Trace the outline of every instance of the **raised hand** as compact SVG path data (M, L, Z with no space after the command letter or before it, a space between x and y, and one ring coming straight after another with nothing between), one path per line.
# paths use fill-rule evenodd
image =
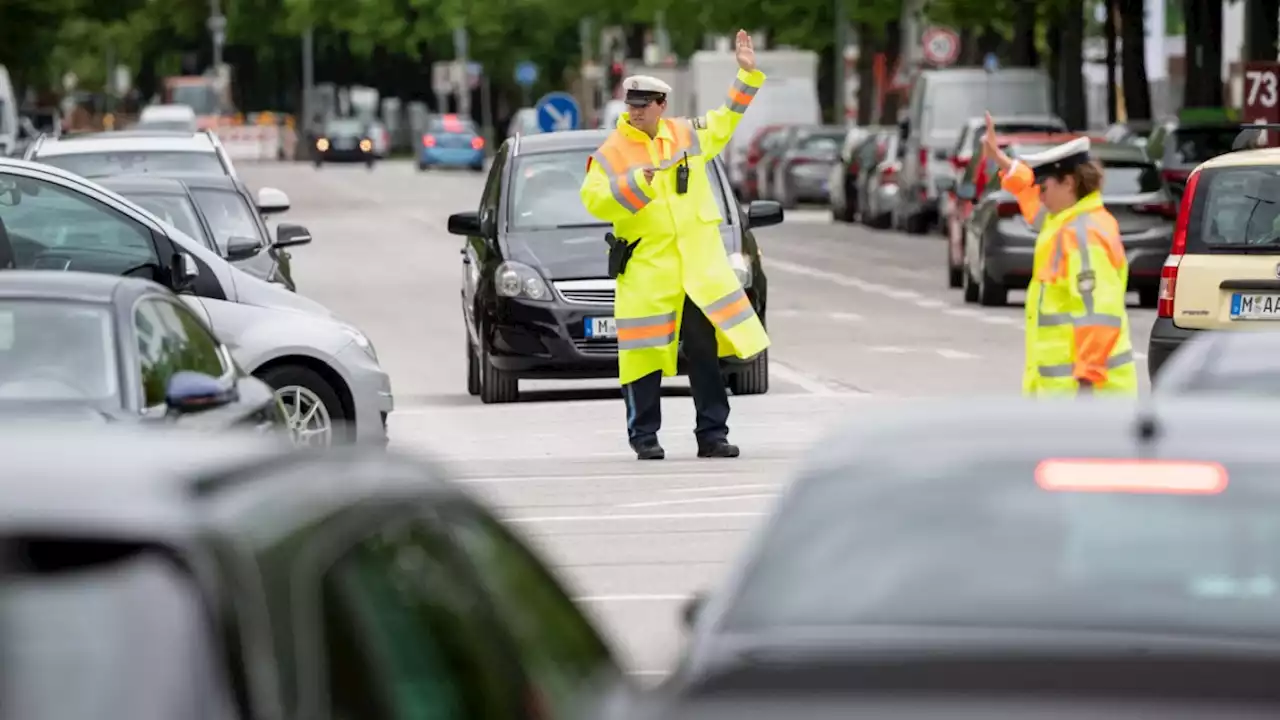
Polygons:
M756 69L753 44L750 35L744 30L740 29L736 35L735 48L735 55L739 66L743 71L751 72Z

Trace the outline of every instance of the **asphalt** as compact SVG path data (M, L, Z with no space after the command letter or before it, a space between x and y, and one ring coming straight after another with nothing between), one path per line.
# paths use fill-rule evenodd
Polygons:
M900 397L1017 395L1023 358L1021 292L1003 309L967 305L946 283L944 242L940 236L910 236L832 222L826 209L791 211L782 225L758 231L770 287L771 389L767 395L732 399L731 437L744 451L737 460L699 460L694 457L692 406L684 382L676 379L664 400L666 461L638 463L626 444L623 407L615 382L522 382L523 403L486 406L465 391L465 332L460 314L461 240L445 232L449 213L476 209L485 175L464 170L419 172L410 163L388 161L371 170L358 165L244 164L240 170L252 187L276 186L290 195L293 209L279 218L308 226L316 240L293 253L299 289L361 328L372 340L391 377L398 407L389 420L393 447L437 459L540 551L619 648L632 673L658 677L670 668L680 649L679 610L689 593L715 587L753 530L758 527L804 455L839 419ZM1145 349L1154 311L1130 308L1134 348Z

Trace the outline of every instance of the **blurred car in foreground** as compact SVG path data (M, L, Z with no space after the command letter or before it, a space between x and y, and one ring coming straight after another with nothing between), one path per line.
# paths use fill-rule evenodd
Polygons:
M179 422L185 426L220 429L248 426L264 431L284 431L287 423L270 387L242 371L204 323L172 293L149 281L91 273L26 271L0 272L0 415L78 414L112 421Z
M235 168L217 136L211 131L184 132L151 130L128 130L123 131L77 134L54 139L47 136L41 137L28 148L23 159L53 166L90 179L116 175L188 173L237 176Z
M1229 152L1202 164L1187 178L1171 249L1163 266L1156 319L1151 330L1148 352L1150 377L1156 378L1167 358L1184 342L1200 331L1251 332L1280 329L1280 149L1270 148Z
M119 427L18 426L0 425L0 452L5 468L0 520L0 682L8 713L24 718L264 718L284 715L337 718L410 718L425 713L457 718L574 718L582 694L622 680L612 651L544 563L493 516L423 462L369 449L303 453L259 437L213 436Z
M1157 167L1136 146L1094 142L1090 153L1104 168L1102 193L1107 209L1116 219L1128 262L1128 290L1137 292L1142 307L1157 306L1162 267L1172 245L1177 207L1162 184ZM1037 228L1033 228L1022 215L1014 196L1001 189L998 174L991 174L987 187L964 223L962 283L965 302L993 306L1006 305L1010 288L1024 288L1031 277ZM1008 151L1013 157L1043 152L1057 143L1010 144ZM956 190L960 201L973 201L977 196L977 186L965 185Z
M1264 718L1280 712L1280 691L1273 679L1280 666L1280 483L1280 449L1271 432L1276 403L1163 400L1151 404L1097 399L1051 405L1032 401L918 401L872 407L824 439L718 590L686 608L692 624L688 648L674 675L637 712L613 717L726 718L728 710L751 708L743 717L785 717L966 718Z
M449 233L467 238L461 251L463 264L462 313L467 332L467 389L486 403L517 402L520 378L563 379L613 378L617 375L618 331L614 316L615 280L609 279L604 235L611 227L586 212L579 196L589 156L607 138L608 130L584 130L540 134L508 140L497 152L478 211L456 213L447 220ZM728 258L759 317L766 318L767 281L752 228L781 223L783 211L776 203L753 204L743 212L728 186L720 162L707 165L711 191L722 219L720 231ZM727 385L736 394L763 394L769 389L768 356L764 353L748 362L729 357L721 361Z
M390 382L369 339L319 303L240 271L211 249L114 192L65 171L35 163L0 159L0 268L59 271L81 271L150 279L193 301L190 305L228 346L239 366L272 386L289 413L294 432L318 444L348 441L386 444L386 421L394 406Z
M1153 392L1162 395L1224 395L1263 398L1280 396L1280 332L1211 332L1197 333L1165 361L1152 385Z
M378 158L375 152L371 126L366 121L359 118L343 117L332 117L325 121L314 144L312 156L314 166L319 169L325 162L363 162L370 170L374 167Z
M417 165L419 170L426 170L435 167L466 167L478 172L484 171L485 155L485 142L474 122L451 114L430 117L419 148Z
M312 242L310 231L299 225L285 223L278 225L273 239L262 214L283 212L289 208L289 199L282 191L263 187L255 201L244 184L233 178L216 176L166 177L146 175L103 178L98 183L141 206L189 236L199 240L243 271L265 281L277 283L296 292L288 249Z

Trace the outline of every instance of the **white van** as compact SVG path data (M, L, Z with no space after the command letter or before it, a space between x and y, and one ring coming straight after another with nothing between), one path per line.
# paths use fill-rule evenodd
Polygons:
M197 117L193 108L184 104L154 104L142 109L135 129L142 130L182 131L197 132Z
M8 71L4 66L0 65L0 157L6 157L16 152L18 148L18 136L19 126L17 109L18 105L13 86Z
M967 121L988 111L994 116L1053 116L1051 80L1043 70L1030 68L1011 68L989 72L980 67L922 71L913 85L907 116L904 122L905 156L900 174L901 200L893 215L894 226L912 233L924 233L938 218L938 178L953 177L950 165L952 152Z

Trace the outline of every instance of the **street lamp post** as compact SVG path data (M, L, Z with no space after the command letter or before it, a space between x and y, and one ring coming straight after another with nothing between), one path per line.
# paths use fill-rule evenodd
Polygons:
M223 62L223 48L225 41L226 18L222 14L220 7L220 0L210 0L210 15L208 21L208 28L212 37L213 65L215 73L220 72Z

